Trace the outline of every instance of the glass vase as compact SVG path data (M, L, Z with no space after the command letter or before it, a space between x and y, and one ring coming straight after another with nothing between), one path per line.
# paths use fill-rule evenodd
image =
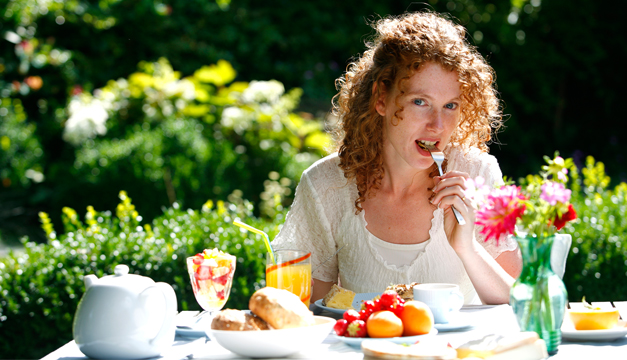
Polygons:
M525 236L527 237L515 237L522 252L523 266L521 274L512 287L510 293L510 303L516 316L521 331L535 331L546 343L548 352L552 354L556 352L561 340L561 328L566 309L567 293L563 281L553 272L550 261L551 251L555 236L543 237Z

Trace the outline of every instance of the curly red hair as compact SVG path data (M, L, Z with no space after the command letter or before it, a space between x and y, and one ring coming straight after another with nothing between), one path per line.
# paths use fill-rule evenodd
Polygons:
M435 62L447 69L458 73L461 93L460 121L451 138L451 145L476 147L483 151L488 152L487 143L491 140L493 129L498 130L502 125L501 109L494 84L494 72L478 51L465 40L465 29L439 15L429 12L418 12L380 19L371 25L376 31L373 41L367 43L367 49L361 57L349 65L344 76L335 81L339 92L334 98L334 113L339 120L336 132L340 165L347 179L355 179L359 196L355 202L356 214L362 210L361 204L378 190L384 175L382 152L383 142L383 119L374 108L383 88L391 91L396 86L400 91L399 98L403 93L403 81L409 79L424 62ZM400 121L403 108L399 108L393 116Z

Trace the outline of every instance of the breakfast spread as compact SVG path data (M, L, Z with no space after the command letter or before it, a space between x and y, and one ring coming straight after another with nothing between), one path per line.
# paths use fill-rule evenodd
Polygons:
M547 349L544 340L540 339L536 332L521 332L505 336L492 334L478 339L472 340L459 346L456 350L458 359L471 358L475 358L495 360L517 360L521 359L532 360L536 360L543 359L548 357Z
M343 288L335 284L333 284L332 288L322 300L322 305L332 308L341 309L353 309L352 303L355 296L355 292Z
M401 284L391 285L386 288L386 290L393 290L397 292L405 301L413 300L413 288L414 286L420 284L417 282L413 282L410 284Z
M229 309L223 310L216 315L212 321L211 328L215 330L244 331L251 331L293 328L314 325L314 320L313 313L301 302L299 297L286 290L278 289L270 287L266 287L255 292L251 297L249 301L249 307L252 313L250 314L244 311Z
M433 315L430 310L424 303L412 300L405 302L398 293L393 290L387 290L380 296L364 302L360 311L350 309L343 313L343 318L337 321L334 330L338 336L355 337L388 338L392 337L421 335L429 333L433 328L434 324Z

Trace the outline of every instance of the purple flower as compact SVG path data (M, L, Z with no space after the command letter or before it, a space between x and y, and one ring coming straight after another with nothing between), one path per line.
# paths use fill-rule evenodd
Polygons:
M549 181L541 185L542 192L540 196L541 199L547 201L550 205L555 206L557 202L566 203L569 201L571 194L571 190L565 188L565 186L561 183Z

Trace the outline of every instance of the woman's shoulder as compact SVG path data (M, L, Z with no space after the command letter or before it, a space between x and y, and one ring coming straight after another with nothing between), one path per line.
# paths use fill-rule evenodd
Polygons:
M337 153L333 153L318 160L303 172L303 177L308 177L311 181L315 181L319 179L323 179L327 181L332 180L344 179L343 172L339 166L340 160Z

